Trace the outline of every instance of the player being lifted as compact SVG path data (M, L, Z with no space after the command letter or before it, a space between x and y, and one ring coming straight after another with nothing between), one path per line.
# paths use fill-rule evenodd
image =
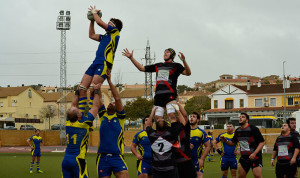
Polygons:
M176 103L177 93L177 81L180 74L187 75L187 76L191 75L191 71L185 59L185 56L180 52L179 58L183 61L184 67L180 64L173 61L176 55L175 51L171 48L169 48L164 51L164 62L158 63L152 65L144 66L137 61L133 56L133 51L130 53L128 49L124 49L123 55L130 59L133 64L135 65L138 70L145 72L156 72L156 90L154 100L154 105L159 107L156 111L155 116L156 120L159 119L163 119L165 108L167 109L167 113L170 120L176 120L175 110L170 103Z
M63 177L70 178L88 178L88 173L85 158L87 152L88 146L89 134L89 130L92 125L93 121L97 115L100 107L101 99L101 91L100 93L101 84L94 85L94 97L95 97L92 108L91 108L86 116L79 110L78 105L79 95L78 97L79 92L76 90L72 103L71 108L67 111L66 131L67 147L65 153L64 159L62 163L62 167Z
M113 95L115 102L111 102L106 109L102 102L101 107L99 111L100 128L99 132L100 136L100 141L98 151L97 162L96 160L97 165L97 169L98 177L109 178L113 172L116 178L127 178L129 177L127 165L124 159L124 140L123 133L124 135L125 117L125 112L123 108L122 102L118 93L115 87L111 81L111 75L109 72L107 75L107 81L110 87L112 95Z
M40 130L38 129L35 130L35 135L32 135L28 140L27 138L27 142L31 148L32 157L32 161L30 167L30 173L33 173L33 167L35 159L36 156L37 158L36 164L37 166L37 172L39 173L44 173L40 169L39 163L40 165L41 149L40 144L44 145L43 144L42 137L40 135ZM32 145L31 143L32 141Z
M90 22L89 33L89 38L98 42L99 42L98 50L97 50L95 59L94 60L85 73L81 81L80 88L80 98L85 97L87 90L91 85L91 95L93 95L93 87L94 86L90 84L95 84L103 83L107 76L106 75L108 70L112 70L115 54L118 44L120 36L120 32L123 26L122 21L118 20L120 19L111 18L108 23L105 23L97 14L99 10L94 6L94 7L90 6L89 10L93 13L94 19L95 20ZM107 32L103 35L95 33L95 28L94 26L95 22L102 28ZM93 97L90 97L90 104L93 100Z

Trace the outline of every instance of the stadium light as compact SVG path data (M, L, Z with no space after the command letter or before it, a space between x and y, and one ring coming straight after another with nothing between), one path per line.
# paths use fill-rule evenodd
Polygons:
M62 9L59 13L59 15L57 19L56 25L56 29L59 30L70 30L71 26L71 20L70 11L66 11L66 15L64 15L65 13L64 9L63 11Z

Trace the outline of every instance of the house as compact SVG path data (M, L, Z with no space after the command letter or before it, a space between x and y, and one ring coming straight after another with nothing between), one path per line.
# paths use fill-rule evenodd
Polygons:
M254 118L254 116L263 118L267 116L270 118L268 122L267 119L262 119L266 123L263 123L264 127L270 127L270 121L275 122L275 120L280 119L291 117L292 113L300 109L299 103L300 101L300 83L290 83L288 84L284 95L284 89L282 84L269 84L263 85L259 83L256 85L250 85L250 81L247 86L229 85L223 87L209 96L211 99L211 109L206 111L205 112L206 117L211 124L216 124L221 125L226 123L229 121L237 121L241 112L245 112ZM285 104L284 101L286 101L286 109L284 109Z
M23 86L21 87L5 87L7 88L0 87L0 128L10 125L14 126L19 129L21 125L28 124L32 125L37 128L42 128L42 125L40 116L40 109L42 108L44 99L42 95L34 90L31 86Z
M184 108L186 103L189 99L190 99L196 96L207 96L212 93L210 93L205 90L195 91L186 91L186 90L183 92L178 94L178 98L180 103Z

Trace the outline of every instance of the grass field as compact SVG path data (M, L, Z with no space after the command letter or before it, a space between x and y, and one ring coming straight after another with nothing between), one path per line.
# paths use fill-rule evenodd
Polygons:
M40 166L44 173L42 174L36 173L36 169L34 166L34 173L30 175L29 170L30 162L31 158L30 153L0 153L0 178L32 178L37 177L54 178L58 178L62 177L61 170L61 163L63 159L64 153L43 153ZM205 169L204 178L213 178L222 177L220 169L219 162L220 157L216 154L214 157L215 162L205 162ZM274 170L275 168L270 166L271 154L263 154L263 165L264 163L263 172L263 178L272 178L276 177ZM126 154L125 159L129 168L129 173L131 178L137 178L136 167L136 158L131 154ZM96 154L87 154L87 162L88 166L89 174L91 178L96 178ZM248 175L249 178L253 176L251 171Z

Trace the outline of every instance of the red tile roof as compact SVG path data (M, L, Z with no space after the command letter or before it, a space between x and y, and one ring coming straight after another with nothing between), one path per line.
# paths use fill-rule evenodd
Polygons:
M250 90L247 90L247 86L243 86L235 85L234 86L246 92L248 93L246 94L261 94L278 93L284 93L283 84L267 84L265 85L261 85L261 87L259 87L256 85L251 85ZM299 93L300 91L300 83L291 83L290 86L290 88L286 88L285 91L287 93Z
M241 108L225 109L214 109L206 110L205 113L222 112L238 112L255 111L269 111L280 110L284 110L284 107L265 107L263 108ZM300 106L294 106L290 107L286 107L287 110L296 110L300 109Z

